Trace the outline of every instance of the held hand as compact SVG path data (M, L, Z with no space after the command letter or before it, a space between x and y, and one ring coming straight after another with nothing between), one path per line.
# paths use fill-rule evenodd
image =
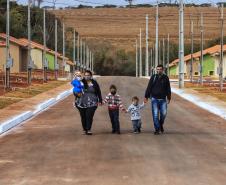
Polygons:
M149 101L148 100L147 98L144 98L144 102L145 104Z

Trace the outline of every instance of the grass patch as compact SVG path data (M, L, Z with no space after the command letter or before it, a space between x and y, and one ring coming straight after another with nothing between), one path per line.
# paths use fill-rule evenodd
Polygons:
M0 109L2 109L14 103L16 103L22 100L19 99L7 98L6 98L0 98Z
M1 97L0 95L0 109L4 108L11 104L16 103L24 99L33 97L37 95L55 88L65 84L69 82L63 81L49 81L48 83L44 84L34 84L29 87L25 88L19 88L13 91L11 91L5 94Z
M197 84L186 83L185 86L186 88L190 88L202 94L203 94L215 97L220 100L226 102L226 94L225 90L224 92L219 91L218 87L211 87L205 86L201 86Z

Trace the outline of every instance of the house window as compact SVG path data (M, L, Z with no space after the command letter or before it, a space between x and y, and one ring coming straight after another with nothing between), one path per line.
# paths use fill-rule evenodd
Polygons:
M193 74L198 75L199 75L199 72L196 72Z
M214 75L214 71L209 71L209 75L212 76Z

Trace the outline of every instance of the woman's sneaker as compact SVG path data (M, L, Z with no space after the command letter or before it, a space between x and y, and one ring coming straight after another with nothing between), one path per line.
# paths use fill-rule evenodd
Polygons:
M88 135L92 135L92 132L90 130L85 133Z

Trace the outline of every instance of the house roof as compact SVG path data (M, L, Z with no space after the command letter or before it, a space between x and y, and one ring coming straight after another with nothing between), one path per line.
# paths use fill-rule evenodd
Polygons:
M20 46L25 47L27 46L26 43L20 40L15 38L15 37L10 36L9 38L10 42L11 42ZM5 39L6 39L7 35L4 33L0 33L0 38Z
M0 47L5 47L6 46L6 42L2 41L0 41Z
M75 65L72 61L68 60L65 62L70 65Z
M31 42L31 46L34 48L41 49L39 50L44 50L44 46L36 42L32 41ZM51 54L55 55L55 51L52 50L48 48L46 48L46 52ZM28 41L29 43L28 39L24 38L20 38L22 39L18 39L23 42L25 42L28 46ZM59 53L57 53L57 57L63 59L63 56ZM69 59L65 57L66 60L70 60Z
M218 53L220 53L221 49L221 46L219 45L215 45L215 46L208 48L204 50L203 51L203 55L210 54L210 55ZM194 53L193 56L194 59L197 58L201 57L201 51L197 51L199 52ZM191 58L191 54L184 56L184 60L185 62L191 60L192 56ZM178 62L179 64L179 59L178 59L174 60L174 61L170 63L170 67L171 67L177 64ZM226 49L226 45L224 45L223 50L225 53Z

